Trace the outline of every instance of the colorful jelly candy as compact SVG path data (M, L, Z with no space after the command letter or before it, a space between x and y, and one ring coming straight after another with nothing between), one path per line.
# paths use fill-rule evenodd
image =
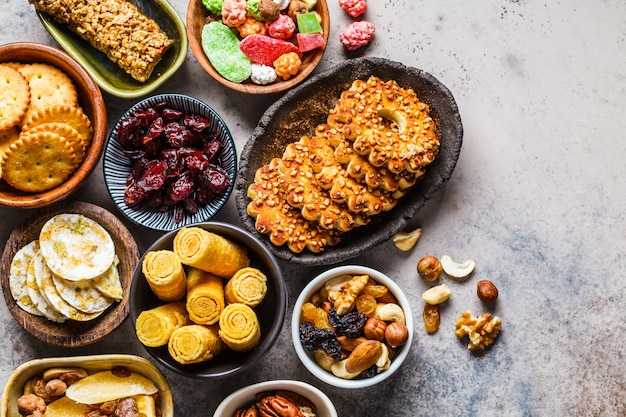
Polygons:
M237 27L240 36L245 38L246 37L254 34L267 35L267 28L265 23L256 19L251 16L248 16L243 24Z
M321 33L297 33L296 37L299 49L302 53L323 47L325 43L323 37Z
M239 48L252 62L270 66L273 66L274 61L280 56L287 53L294 52L299 56L300 52L297 46L290 42L279 39L275 39L269 36L261 35L251 35L244 38L239 44Z
M341 8L345 11L351 16L355 18L359 16L364 13L367 9L367 0L339 0L339 4Z
M297 24L299 33L322 33L322 28L318 20L317 14L314 12L308 12L296 15Z
M297 74L302 64L299 54L293 52L289 52L279 56L273 63L276 74L286 80L290 79L292 76Z
M202 4L212 13L217 15L221 15L222 11L223 0L202 0Z
M272 83L276 80L277 76L276 72L273 67L268 66L260 64L253 63L251 67L252 72L250 77L253 83L260 85L264 85Z
M290 17L285 14L280 14L276 20L266 23L269 36L277 39L281 39L285 40L291 38L295 31L296 27L294 21Z
M247 4L246 0L224 0L222 6L222 20L224 24L230 27L235 27L239 26L244 23L247 15Z
M239 83L247 79L251 73L251 64L249 59L242 52L239 48L239 40L229 27L218 21L214 21L204 26L201 37L203 50L214 68L220 75L232 82Z
M365 21L358 21L352 23L340 33L340 41L345 48L349 50L355 50L368 44L374 36L375 31L375 27L372 23Z

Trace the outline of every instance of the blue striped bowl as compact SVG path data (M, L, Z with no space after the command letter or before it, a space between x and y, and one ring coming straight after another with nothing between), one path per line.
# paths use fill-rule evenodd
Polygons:
M129 219L135 223L150 229L161 231L168 231L189 225L210 220L224 205L228 199L234 186L237 169L237 154L234 141L226 124L216 112L206 104L194 98L178 94L162 94L149 97L137 103L124 113L116 123L107 140L103 162L103 173L107 189L112 200L122 213ZM117 141L117 134L119 125L122 120L137 110L144 110L164 101L168 102L173 107L187 114L198 114L207 118L210 122L216 137L222 142L223 147L219 155L219 163L230 176L231 184L226 193L213 199L207 205L199 205L196 215L185 214L181 222L175 223L173 210L166 211L140 206L130 207L124 203L124 193L126 186L126 180L132 168L132 164Z

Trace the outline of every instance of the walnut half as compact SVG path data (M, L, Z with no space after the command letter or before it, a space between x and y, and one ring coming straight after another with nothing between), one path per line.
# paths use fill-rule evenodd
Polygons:
M460 339L467 335L469 339L468 349L473 351L482 350L494 343L497 336L502 327L502 322L500 318L496 316L492 318L490 313L485 313L478 317L472 316L471 310L467 310L456 320L456 326L455 335Z

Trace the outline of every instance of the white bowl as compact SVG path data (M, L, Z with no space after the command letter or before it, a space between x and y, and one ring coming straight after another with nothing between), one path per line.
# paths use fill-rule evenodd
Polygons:
M233 416L236 411L253 403L256 395L261 392L283 390L287 390L295 392L304 396L314 403L317 408L316 417L337 417L338 415L334 406L330 399L320 390L304 382L291 380L274 380L253 384L242 388L234 392L225 398L218 406L213 415L214 417Z
M324 272L316 277L303 289L295 303L291 326L293 343L298 357L306 368L317 378L326 383L339 388L353 389L369 387L379 383L393 375L402 365L410 350L414 334L414 323L408 299L397 284L386 275L372 268L356 265L347 265L333 268ZM315 360L313 354L305 349L299 337L299 329L302 305L321 289L325 282L335 277L348 274L353 275L368 275L379 284L384 284L395 297L404 311L406 319L406 325L409 331L409 336L407 342L397 350L389 369L378 374L372 378L356 379L345 379L337 377L319 366Z

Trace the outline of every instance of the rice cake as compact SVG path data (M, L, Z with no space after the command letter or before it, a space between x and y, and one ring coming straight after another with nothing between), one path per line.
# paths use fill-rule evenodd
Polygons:
M83 215L67 213L54 216L43 225L39 240L42 253L48 265L53 273L68 280L74 281L94 278L106 272L112 266L115 256L115 249L113 241L108 232L97 222Z
M41 316L43 315L34 304L29 294L27 283L27 276L28 268L30 264L39 250L39 242L35 240L29 243L18 250L12 259L10 267L9 284L11 294L17 305L25 311L36 316Z
M115 256L114 261L110 268L103 274L93 279L95 287L103 294L108 297L120 301L123 297L123 289L120 278L118 268L119 260L117 256Z
M105 296L95 287L94 280L90 279L86 280L72 281L63 278L57 275L51 275L52 283L56 291L63 300L71 306L85 313L91 314L100 313L105 310L113 303L113 299Z
M65 321L66 317L53 308L52 306L46 298L37 284L35 273L35 260L40 252L40 250L31 261L28 267L27 274L27 283L29 295L37 309L48 319L55 322L61 323Z

